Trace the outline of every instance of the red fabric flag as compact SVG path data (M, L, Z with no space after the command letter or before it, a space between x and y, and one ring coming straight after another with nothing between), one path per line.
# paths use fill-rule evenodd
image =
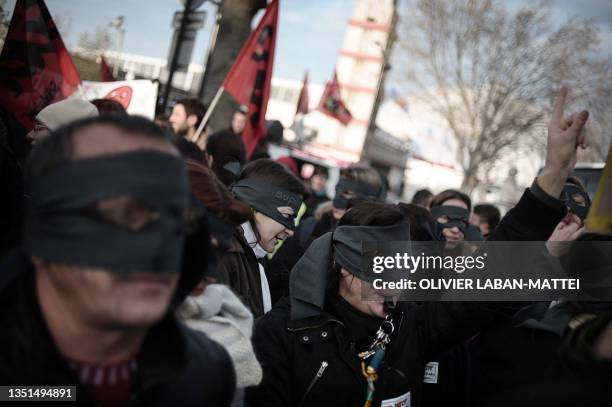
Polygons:
M111 71L111 70L103 56L101 56L100 64L101 76L103 82L107 82L116 81Z
M0 58L0 106L27 130L33 129L34 119L40 110L50 104L62 100L76 91L80 82L80 77L43 0L17 0Z
M230 94L241 104L248 106L247 120L242 135L245 144L247 159L251 156L259 140L265 137L266 133L265 117L270 90L271 78L273 67L278 21L278 6L279 0L273 0L268 6L266 11L259 23L248 39L224 81L223 85L226 91Z
M341 98L340 89L337 77L335 70L332 81L327 83L320 101L318 109L324 113L340 121L343 125L347 125L352 119L352 115L345 105Z
M296 114L307 114L309 111L309 104L308 81L308 71L306 71L304 76L302 88L300 92L297 105Z

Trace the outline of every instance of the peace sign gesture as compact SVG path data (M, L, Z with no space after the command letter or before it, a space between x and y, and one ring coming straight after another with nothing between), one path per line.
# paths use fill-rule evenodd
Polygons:
M565 102L567 94L567 88L561 87L554 104L552 118L548 128L547 151L545 166L541 174L538 178L538 183L543 190L553 197L558 197L562 189L566 179L572 172L576 163L577 157L577 148L579 145L586 149L587 141L582 130L589 116L588 111L583 111L579 113L574 113L568 117L564 117Z

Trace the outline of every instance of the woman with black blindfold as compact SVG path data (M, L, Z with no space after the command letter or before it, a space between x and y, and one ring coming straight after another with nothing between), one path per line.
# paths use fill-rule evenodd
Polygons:
M213 170L193 160L185 160L191 191L206 209L213 252L208 254L206 271L198 284L177 309L177 316L192 328L203 332L226 348L231 358L236 372L237 386L232 405L241 406L245 387L256 385L261 381L262 373L261 368L254 354L251 342L251 336L253 324L253 315L227 285L229 278L217 264L217 259L232 248L234 230L243 223L248 222L252 217L251 211L248 205L236 199L216 176ZM196 250L202 251L206 244L202 243Z
M274 270L274 284L271 280L271 291L273 302L288 294L288 277L292 268L304 253L312 241L326 233L334 230L338 221L350 207L367 200L384 201L386 193L383 180L380 175L375 169L359 164L354 164L340 170L340 178L335 188L336 192L332 202L328 206L321 204L317 215L305 218L300 223L294 237L289 239L275 254L273 258L265 261L267 270Z
M422 225L413 224L400 208L377 202L364 202L350 208L339 222L335 230L315 240L291 272L290 297L280 301L272 310L257 322L253 339L256 353L264 371L262 385L247 391L247 399L252 406L325 405L369 406L403 402L407 405L418 405L422 397L425 364L443 351L466 340L500 316L513 314L516 306L507 303L445 302L420 303L396 302L399 293L379 291L363 300L363 290L372 287L378 275L361 266L362 241L395 242L417 240L429 235ZM548 213L537 208L539 204L533 194L527 193L504 225L520 223L532 211L538 212L544 233L518 234L515 227L500 227L493 234L492 239L545 239L563 213L552 210Z
M244 222L234 233L232 246L219 260L219 266L229 278L229 284L253 313L257 317L262 315L271 308L270 291L266 275L258 260L273 251L277 242L292 236L295 228L295 218L306 193L305 188L300 180L279 163L266 159L251 162L244 167L231 189L236 198L251 207L252 216L248 222Z
M449 189L441 192L432 199L431 208L431 213L433 217L439 224L442 229L442 234L446 241L445 249L449 252L460 254L464 252L472 252L471 248L463 243L466 240L466 236L478 236L478 240L482 240L482 237L475 227L470 225L469 220L471 205L471 201L468 195L456 190Z
M400 209L379 203L361 203L349 209L333 232L325 234L313 242L291 272L290 297L276 304L273 310L257 321L253 342L264 372L262 384L247 391L247 400L251 406L284 406L327 405L360 406L421 405L425 365L431 358L456 344L461 343L502 317L512 315L522 303L484 302L428 302L419 304L404 302L391 305L387 298L398 294L386 293L370 301L362 300L361 288L373 284L376 277L372 268L362 266L363 242L396 242L413 240L413 236ZM564 104L567 91L563 87L555 104L553 119L549 128L546 168L491 234L488 240L503 240L544 241L549 237L555 226L565 216L566 208L558 198L563 188L563 182L575 165L577 147L587 142L581 131L588 117L588 112L582 112L571 126L562 126Z

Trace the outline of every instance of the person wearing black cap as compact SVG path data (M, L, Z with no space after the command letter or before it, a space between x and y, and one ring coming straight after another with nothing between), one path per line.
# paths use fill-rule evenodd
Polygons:
M180 282L195 270L185 268L195 258L183 251L189 246L192 226L207 236L204 217L186 221L191 208L186 173L177 149L154 123L139 117L111 115L81 120L58 129L40 141L32 152L27 168L30 202L24 230L24 248L0 265L0 321L0 381L1 385L74 386L73 394L79 405L129 405L165 406L175 403L182 406L229 405L234 391L235 376L227 351L204 335L181 324L173 314L173 297L189 289ZM200 260L206 260L207 246L198 245Z
M244 143L241 137L228 130L223 130L212 134L208 137L206 145L206 159L209 167L213 169L218 178L229 188L235 182L236 178L246 161L246 156Z
M221 282L229 285L258 318L271 308L272 303L268 281L264 269L257 260L274 251L277 242L292 236L295 228L295 219L306 193L305 188L301 181L281 164L267 159L261 159L249 163L243 168L231 190L239 200L249 205L252 211L252 219L244 223L235 231L231 247L219 260L220 271L226 276Z
M435 302L419 304L401 302L389 307L383 296L376 301L362 301L360 288L368 286L377 275L370 268L362 268L362 241L407 241L414 237L400 209L380 203L364 202L351 207L340 221L337 228L315 240L291 272L290 297L276 305L273 310L257 321L253 339L256 353L264 371L262 384L248 391L247 398L250 406L327 405L359 406L388 405L420 406L425 364L435 355L456 344L461 343L497 319L513 313L520 304L514 303ZM548 137L548 150L545 169L488 239L493 240L546 240L566 211L564 204L556 198L561 193L563 182L575 165L577 146L587 144L581 130L589 115L578 115L571 126L563 126L563 108L566 91L562 90L556 103Z

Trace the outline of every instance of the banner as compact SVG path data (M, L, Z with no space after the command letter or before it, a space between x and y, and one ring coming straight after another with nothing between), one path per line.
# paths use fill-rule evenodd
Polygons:
M612 234L612 147L610 147L603 173L599 182L597 191L585 222L587 229L592 232L607 234Z
M265 122L265 117L270 90L277 33L279 0L272 0L258 25L251 34L225 79L223 83L223 88L241 104L248 106L247 120L242 135L245 144L247 159L251 156L259 140L265 137L267 129Z
M48 105L66 98L76 91L80 82L79 75L43 0L17 0L0 57L0 103L3 119L11 129L10 134L14 137L9 142L17 155L22 156L27 148L25 133L34 127L34 120L39 111Z
M105 58L102 55L100 58L100 65L101 77L103 82L111 82L116 81L116 80L113 75L110 68L106 62Z
M332 81L328 82L322 95L318 109L322 112L340 121L343 125L347 125L352 119L352 115L342 100L340 92L340 89L337 77L337 74L334 70Z
M158 84L150 80L132 80L128 81L102 82L83 81L81 90L85 100L102 99L111 99L120 103L130 115L139 115L144 116L152 120L155 116L155 112L158 88Z

